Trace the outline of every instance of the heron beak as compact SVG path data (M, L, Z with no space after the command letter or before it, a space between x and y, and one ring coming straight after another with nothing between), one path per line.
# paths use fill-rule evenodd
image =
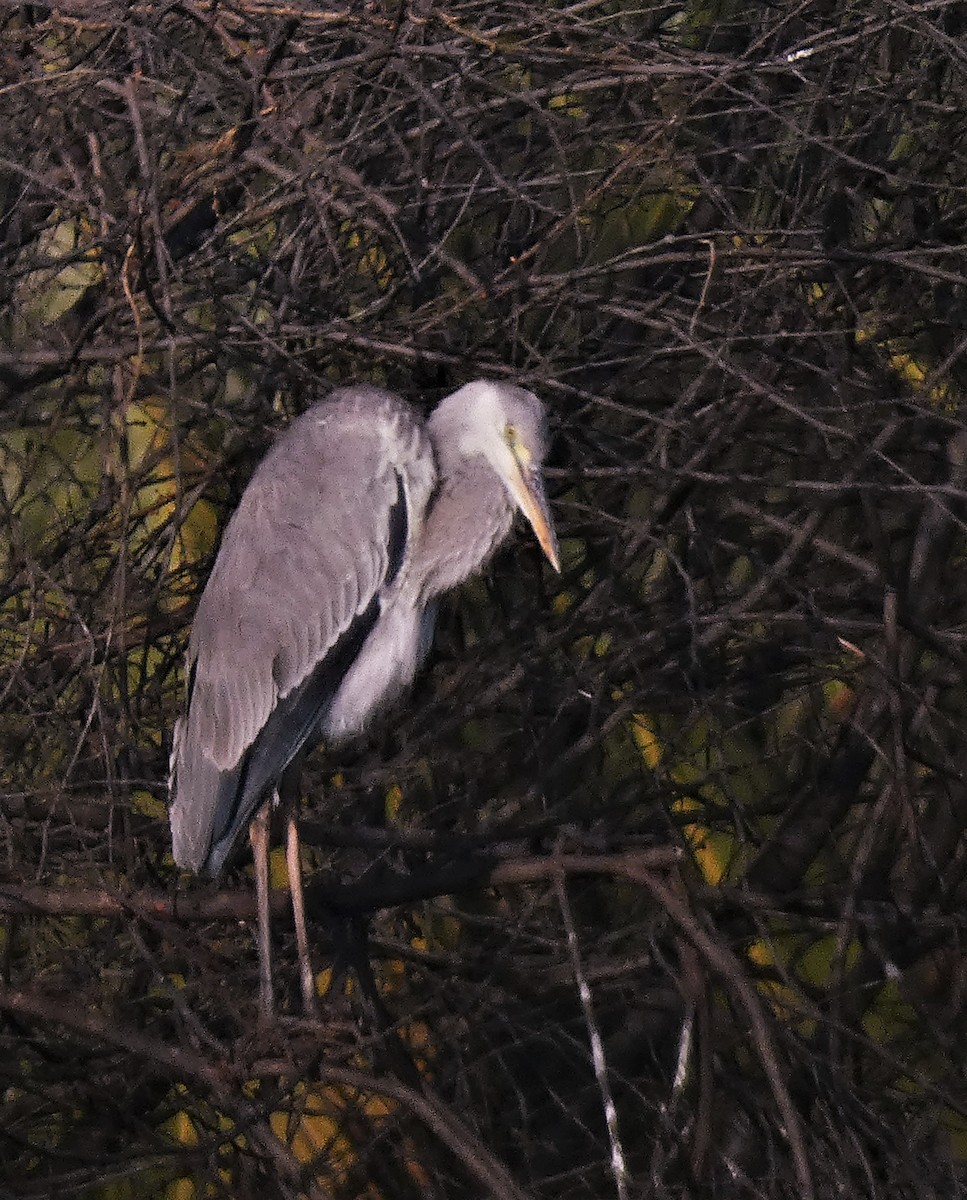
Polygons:
M510 481L511 491L518 506L530 524L545 555L556 572L560 573L560 565L557 539L545 490L542 476L538 468L531 464L519 464L519 476Z

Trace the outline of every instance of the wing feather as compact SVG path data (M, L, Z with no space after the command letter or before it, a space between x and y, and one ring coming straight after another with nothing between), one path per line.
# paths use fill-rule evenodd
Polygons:
M377 600L386 579L398 503L407 505L405 529L418 529L435 481L433 454L418 417L402 400L373 388L345 389L305 413L287 429L257 469L225 531L216 561L197 610L189 644L190 691L188 706L173 753L173 801L170 815L176 861L191 868L218 867L231 847L219 849L219 862L210 862L214 840L234 837L305 741L348 666L359 633L375 619ZM330 655L336 666L324 669Z

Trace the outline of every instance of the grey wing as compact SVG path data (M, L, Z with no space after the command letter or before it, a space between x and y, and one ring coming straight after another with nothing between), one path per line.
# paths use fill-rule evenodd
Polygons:
M436 477L432 452L416 414L402 400L375 388L343 389L293 422L259 466L225 532L216 562L198 607L189 644L189 703L174 736L170 821L176 863L216 875L251 816L316 727L378 615L381 595L398 571L411 540L418 531Z

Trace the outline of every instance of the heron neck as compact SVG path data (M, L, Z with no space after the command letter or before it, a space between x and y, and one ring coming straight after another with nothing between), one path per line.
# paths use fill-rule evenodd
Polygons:
M481 459L465 460L446 471L427 510L421 535L414 549L411 578L419 582L424 603L456 586L482 569L511 526L513 509L509 495L488 463Z

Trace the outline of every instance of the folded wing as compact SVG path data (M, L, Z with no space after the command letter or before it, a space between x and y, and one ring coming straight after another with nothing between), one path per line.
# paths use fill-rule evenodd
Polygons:
M417 414L399 398L374 388L343 389L296 420L260 464L228 526L195 617L188 651L189 695L187 711L176 728L172 759L172 804L170 816L175 860L179 865L216 874L251 817L322 720L346 672L378 619L381 601L420 526L435 479L433 455Z

